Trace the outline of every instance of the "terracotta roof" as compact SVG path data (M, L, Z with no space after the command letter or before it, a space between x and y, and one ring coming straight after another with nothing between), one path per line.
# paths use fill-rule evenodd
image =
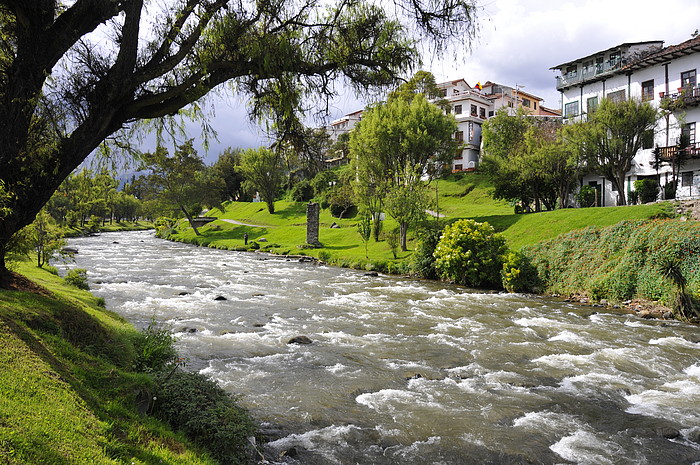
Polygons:
M666 47L655 53L643 57L620 68L621 71L628 71L635 70L651 66L669 61L669 60L700 52L700 36L697 36L679 44Z
M629 42L620 44L602 51L599 51L581 58L575 59L550 68L552 70L560 69L566 66L571 64L580 62L618 49L624 48L628 48L632 46L650 44L654 43L663 44L663 41L645 41L643 42Z

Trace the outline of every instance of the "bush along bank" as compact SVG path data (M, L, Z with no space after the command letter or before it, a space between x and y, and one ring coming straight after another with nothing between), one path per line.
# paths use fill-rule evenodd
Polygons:
M671 220L625 221L613 226L602 228L591 227L567 233L555 239L525 247L522 252L535 269L543 293L585 297L593 302L624 303L637 299L656 302L669 308L675 318L686 321L700 322L700 303L698 297L700 289L700 222L686 221Z

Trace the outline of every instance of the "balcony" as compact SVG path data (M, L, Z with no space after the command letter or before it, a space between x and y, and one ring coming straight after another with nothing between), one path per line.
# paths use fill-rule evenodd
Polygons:
M677 154L678 150L678 145L663 147L659 147L660 151L660 157L662 161L667 162L674 160ZM688 158L700 158L700 144L692 144L685 148L686 156Z
M609 74L627 64L627 61L623 59L613 59L585 68L580 73L578 70L556 77L557 83L557 90L559 90L596 79Z
M672 93L667 96L662 92L660 95L661 99L668 99L669 103L672 105L680 101L682 101L683 106L696 106L700 105L700 86L686 86L688 87L678 88L678 92Z

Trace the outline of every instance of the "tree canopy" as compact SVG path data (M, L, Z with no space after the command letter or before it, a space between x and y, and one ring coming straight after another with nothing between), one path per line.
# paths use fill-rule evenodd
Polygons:
M10 236L30 222L60 184L104 139L115 137L141 120L173 115L226 82L235 93L250 97L252 115L270 120L272 129L282 136L299 128L299 115L306 109L311 96L332 96L335 82L341 79L358 89L391 85L403 71L416 64L418 40L429 37L436 48L448 43L451 37L467 43L476 34L475 7L472 0L394 0L383 7L367 0L338 0L333 3L310 0L170 0L158 3L141 0L40 0L30 1L4 0L0 5L0 161L0 178L9 197L2 207L10 210L0 220L0 277L8 274L3 259Z
M589 114L588 121L577 123L569 133L572 139L577 143L578 149L584 158L589 169L596 172L600 173L614 185L618 193L617 205L627 205L627 200L625 194L625 179L627 172L631 169L633 160L638 151L642 148L645 133L655 127L658 117L657 111L647 102L631 99L619 102L603 99L595 112Z
M350 136L350 148L351 162L357 173L355 188L358 198L376 217L383 207L390 206L383 200L392 192L392 211L400 213L398 218L392 214L400 222L402 249L406 249L406 233L410 222L419 218L416 208L424 213L424 196L419 191L424 188L421 177L441 171L436 168L449 164L457 150L457 143L453 137L457 127L453 116L444 114L440 108L427 100L422 93L397 91L387 102L374 105L364 112L363 117ZM403 197L403 202L412 202L414 207L409 215L404 208L399 208L402 202L396 196ZM421 199L419 203L413 201Z
M539 212L543 203L547 209L555 209L558 199L560 208L567 206L567 201L574 182L581 171L581 163L577 152L571 142L560 122L547 119L537 119L519 111L517 115L510 115L504 110L500 110L497 114L483 125L484 154L481 165L483 169L489 176L495 187L494 195L498 198L511 201L519 201L524 209L529 209L532 203Z

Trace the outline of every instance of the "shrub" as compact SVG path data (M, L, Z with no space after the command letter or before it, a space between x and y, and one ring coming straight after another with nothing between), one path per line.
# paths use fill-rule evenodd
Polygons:
M410 267L411 273L423 278L430 279L436 279L438 276L435 266L435 259L434 252L442 234L442 230L438 223L430 222L432 223L418 230L417 238L418 237L417 245L412 256Z
M657 181L652 179L642 179L634 182L634 190L638 193L639 199L641 203L647 203L656 201L658 196L659 190L659 186Z
M293 201L300 202L307 202L314 197L314 189L311 184L308 180L301 180L294 185L291 190L290 194Z
M507 251L505 238L501 234L497 234L492 226L487 223L479 223L473 220L460 220L445 228L434 252L435 259L435 267L440 277L465 285L482 288L495 288L501 285L501 272L503 261L503 257Z
M70 270L69 270L64 279L65 282L70 285L84 290L89 290L89 286L87 280L87 270L79 268L75 268Z
M675 199L676 197L677 185L677 181L670 181L664 185L664 198L667 199Z
M175 340L169 329L159 326L154 319L149 324L139 335L134 343L136 354L134 362L134 367L137 371L148 372L160 372L176 365L178 360L178 355L174 345Z
M530 261L528 257L519 252L510 252L505 256L501 272L502 286L509 292L536 292L539 286L539 281L536 270Z
M385 233L385 239L392 253L394 259L397 259L397 254L399 247L399 232L397 228Z
M580 188L579 192L574 196L581 207L589 207L594 206L597 198L597 193L596 189L590 186L585 185Z
M630 206L631 205L636 205L639 201L639 192L635 190L636 191L633 191L629 192L628 198Z
M154 415L169 423L173 427L186 435L208 451L214 459L223 464L243 464L250 462L250 449L247 438L254 434L254 426L247 412L236 404L233 398L217 384L203 375L177 369L162 381L155 393L156 399L153 408Z

